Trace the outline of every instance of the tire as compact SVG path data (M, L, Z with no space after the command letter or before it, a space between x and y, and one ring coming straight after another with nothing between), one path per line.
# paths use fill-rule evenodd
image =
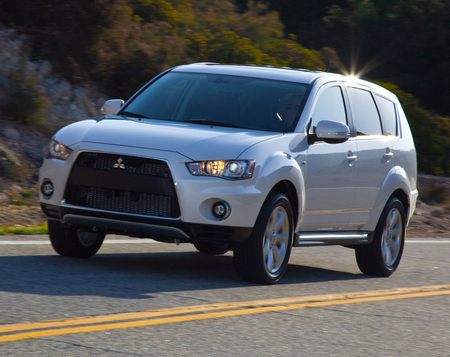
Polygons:
M225 254L228 250L222 246L213 244L206 242L195 242L194 245L197 250L201 253L207 254L210 255L221 255Z
M53 249L62 256L81 258L88 258L96 254L100 248L105 237L104 233L89 232L76 229L71 229L63 227L59 221L48 220L48 228L49 236Z
M404 246L406 222L406 212L403 204L398 198L393 197L387 203L381 215L373 236L372 244L367 245L357 246L355 250L356 259L359 268L364 274L376 276L387 277L393 274L399 265L402 255Z
M245 280L258 283L269 284L273 284L279 281L286 271L293 241L294 219L292 208L288 199L284 194L276 193L269 196L264 204L258 217L250 238L236 247L234 251L234 263L237 273Z

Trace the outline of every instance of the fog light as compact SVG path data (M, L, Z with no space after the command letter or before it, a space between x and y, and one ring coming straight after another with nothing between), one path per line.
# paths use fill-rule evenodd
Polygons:
M47 198L50 198L54 192L54 187L53 183L49 180L44 180L41 186L41 191L43 195Z
M215 217L219 219L224 219L228 217L230 215L231 211L230 207L229 207L228 203L227 203L223 201L219 201L215 203L212 208L212 212Z

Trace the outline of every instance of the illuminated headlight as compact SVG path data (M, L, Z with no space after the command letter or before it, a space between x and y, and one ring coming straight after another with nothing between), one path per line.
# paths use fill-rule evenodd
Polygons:
M229 179L244 179L251 178L253 174L255 166L255 160L212 160L210 161L205 161L191 162L186 164L188 169L192 175L197 176L211 176L224 178Z
M65 160L69 157L72 152L72 150L63 144L58 142L54 140L51 140L48 147L48 157L53 158L64 160Z

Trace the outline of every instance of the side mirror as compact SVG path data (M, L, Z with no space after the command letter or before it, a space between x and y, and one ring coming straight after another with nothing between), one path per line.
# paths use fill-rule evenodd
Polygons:
M339 122L325 120L321 120L317 125L315 131L315 136L316 140L322 140L328 143L341 143L347 141L350 136L350 129L346 124Z
M105 102L101 108L101 113L105 115L112 114L117 114L121 108L124 104L124 100L120 99L110 99Z

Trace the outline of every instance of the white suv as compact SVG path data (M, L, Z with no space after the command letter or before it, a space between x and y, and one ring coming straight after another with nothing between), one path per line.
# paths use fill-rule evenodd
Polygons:
M292 246L342 245L354 248L359 269L366 274L388 276L394 272L401 260L406 226L414 211L418 192L416 188L416 152L406 117L396 96L375 84L337 74L282 68L225 65L202 63L172 68L153 79L126 102L117 99L105 102L102 116L72 124L58 131L50 142L47 156L40 170L40 198L43 210L48 218L50 239L55 251L64 256L90 257L98 251L106 233L115 233L167 242L191 242L201 253L220 254L233 249L236 269L244 279L264 283L276 283L285 272Z

